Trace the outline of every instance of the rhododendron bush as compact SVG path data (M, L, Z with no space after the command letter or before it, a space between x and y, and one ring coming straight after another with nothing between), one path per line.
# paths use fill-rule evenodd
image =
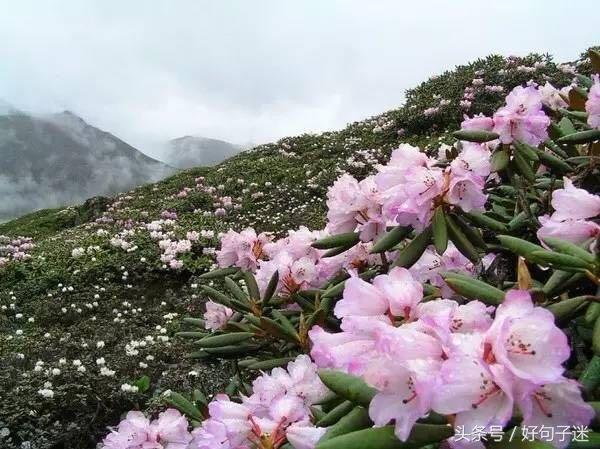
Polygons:
M600 79L581 75L570 88L558 90L548 83L518 86L507 94L505 104L491 116L466 116L452 146L437 156L404 142L372 174L362 179L342 173L327 193L327 226L320 231L301 227L279 236L250 228L224 233L216 258L218 268L203 275L202 291L209 299L204 317L185 319L193 329L179 336L194 339L198 350L190 357L234 359L239 373L228 392L208 400L202 393L171 393L167 401L172 407L153 421L133 411L103 440L104 448L277 449L281 447L333 449L425 447L596 447L600 440L596 418L600 397L600 224ZM592 61L600 71L600 54L591 52Z

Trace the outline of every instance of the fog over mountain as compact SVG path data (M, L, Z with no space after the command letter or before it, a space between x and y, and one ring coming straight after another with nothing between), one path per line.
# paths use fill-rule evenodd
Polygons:
M147 156L113 135L92 126L68 110L58 114L32 115L18 110L4 101L0 102L0 220L5 220L37 209L64 205L79 202L92 196L109 194L127 190L137 185L158 180L174 172L173 168Z
M217 164L241 151L246 147L220 140L197 136L185 136L168 141L165 152L164 161L171 166L183 169L201 165L210 166Z

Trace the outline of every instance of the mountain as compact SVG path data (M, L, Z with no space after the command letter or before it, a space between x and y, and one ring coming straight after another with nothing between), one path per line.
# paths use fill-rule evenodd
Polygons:
M145 155L115 136L92 126L70 111L42 116L30 115L15 109L2 101L0 105L0 195L0 221L34 210L79 202L91 196L113 194L149 182L156 181L174 172L174 169Z
M168 141L167 154L165 157L167 163L172 166L183 169L198 166L210 166L215 165L228 158L238 153L244 149L242 146L230 143L225 141L197 136L185 136Z

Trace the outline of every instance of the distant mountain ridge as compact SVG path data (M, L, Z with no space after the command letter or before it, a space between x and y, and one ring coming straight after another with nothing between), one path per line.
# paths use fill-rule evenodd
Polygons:
M27 114L16 109L4 102L0 102L0 196L0 221L38 209L79 202L91 196L114 194L148 182L154 182L174 173L175 169L144 154L115 136L92 126L70 111L40 116Z
M165 157L165 161L171 166L183 169L198 166L212 166L238 153L244 149L243 146L216 139L189 135L171 140L167 144L167 149Z

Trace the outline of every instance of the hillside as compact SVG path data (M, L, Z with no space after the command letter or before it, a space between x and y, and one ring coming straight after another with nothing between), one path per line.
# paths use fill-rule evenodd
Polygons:
M532 79L542 85L548 79L558 88L571 83L573 65L556 65L549 56L531 55L524 58L488 57L443 73L408 91L402 107L348 126L341 131L291 137L238 154L216 166L193 168L156 183L120 194L109 200L93 199L78 207L41 211L0 226L7 242L20 236L32 238L33 247L23 238L12 245L20 247L25 260L6 260L0 274L0 429L6 428L0 447L14 448L29 440L32 448L91 448L109 425L116 425L122 412L135 408L152 408L162 403L162 396L167 390L188 391L198 387L211 394L227 384L235 369L227 363L199 361L185 357L194 344L173 337L184 315L200 316L204 299L197 292L198 277L214 264L213 254L219 232L249 226L279 234L303 225L319 230L324 224L325 190L344 171L360 178L372 172L402 142L417 144L433 153L452 140L448 132L457 128L464 114L490 113L502 103L507 91ZM168 238L175 242L186 237L194 242L190 252L182 251L175 265L165 255L167 249L159 247L158 240ZM121 387L144 376L150 379L149 389L135 393ZM590 73L588 61L578 61L579 73ZM19 123L30 124L26 118L16 118Z
M3 199L0 203L0 221L38 209L76 203L92 196L113 194L148 182L155 181L173 173L173 169L145 155L111 134L94 127L69 111L43 116L34 116L0 105L0 189L0 194Z
M183 169L199 166L212 166L242 151L242 147L225 141L203 137L195 136L185 136L168 141L167 146L165 160L171 166Z

